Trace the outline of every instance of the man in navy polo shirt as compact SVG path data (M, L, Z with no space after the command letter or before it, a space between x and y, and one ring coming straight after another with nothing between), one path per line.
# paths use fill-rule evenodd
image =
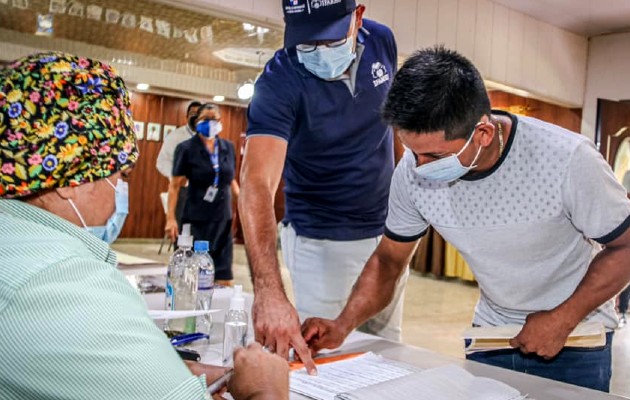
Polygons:
M284 356L292 346L304 360L310 360L300 329L299 317L322 316L334 317L341 311L364 264L377 245L384 229L390 181L394 168L392 130L381 120L380 111L396 69L397 49L391 29L362 17L366 8L352 0L283 0L285 23L285 45L267 64L256 85L254 97L248 111L247 141L241 177L242 187L239 208L244 230L246 247L253 278L255 294L253 313L257 340ZM404 275L389 307L366 323L364 330L394 340L400 340L403 294L407 276ZM276 250L276 231L273 200L282 176L285 183L286 205L281 237L284 260L291 274L295 296L297 313L286 297L281 280Z

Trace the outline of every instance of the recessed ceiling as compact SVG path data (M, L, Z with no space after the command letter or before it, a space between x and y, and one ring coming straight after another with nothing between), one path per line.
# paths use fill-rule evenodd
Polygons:
M34 34L38 26L38 15L52 15L52 38L65 39L155 57L166 60L175 60L234 71L249 70L254 74L260 69L258 64L267 62L269 49L276 49L282 46L282 31L248 24L232 19L222 18L144 0L90 0L82 2L59 0L15 0L0 8L0 27L10 30ZM227 48L234 49L245 48L248 54L255 54L259 48L267 58L256 56L255 63L248 57L240 57L247 62L238 63L238 56L227 62L213 53ZM95 11L95 6L98 12L98 17L90 18L89 13ZM52 12L55 4L60 5L56 13ZM13 7L22 3L26 8Z
M516 11L522 12L537 19L586 37L594 36L609 33L630 31L630 0L492 0Z

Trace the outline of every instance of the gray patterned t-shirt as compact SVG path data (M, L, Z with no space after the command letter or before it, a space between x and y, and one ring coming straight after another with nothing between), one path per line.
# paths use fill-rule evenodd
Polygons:
M610 168L589 139L556 126L532 118L511 116L512 131L503 155L495 167L483 174L449 183L434 182L420 178L413 172L417 162L411 151L407 150L396 169L392 181L385 235L394 240L410 241L422 236L430 225L459 250L475 275L481 291L473 323L483 325L523 324L527 315L533 312L552 309L569 297L584 277L590 263L600 246L620 236L630 226L630 203L623 188L616 180ZM588 316L586 320L599 320L610 330L618 325L613 303L609 301Z

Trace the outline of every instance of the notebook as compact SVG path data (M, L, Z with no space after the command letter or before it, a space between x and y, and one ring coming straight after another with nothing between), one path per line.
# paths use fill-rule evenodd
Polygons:
M482 351L488 351L512 348L509 343L510 339L516 336L522 330L522 325L504 325L506 326L488 327L474 327L466 329L462 335L462 339L470 339L471 343L466 349L466 354ZM605 328L601 322L587 322L579 324L569 336L566 342L565 346L570 347L583 347L583 348L604 346L606 342Z

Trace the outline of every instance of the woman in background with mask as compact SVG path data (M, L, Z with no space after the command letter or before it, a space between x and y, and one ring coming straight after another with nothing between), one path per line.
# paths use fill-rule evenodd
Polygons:
M197 135L179 145L175 151L172 175L169 187L168 212L165 230L174 242L179 231L175 215L178 200L177 193L188 182L188 195L183 211L182 224L190 223L192 234L195 240L206 240L210 242L210 253L215 264L215 280L217 284L231 285L233 277L232 270L233 249L232 236L232 196L238 197L239 187L235 177L236 162L234 144L217 136L223 130L218 106L207 102L199 108L197 115L192 123Z

